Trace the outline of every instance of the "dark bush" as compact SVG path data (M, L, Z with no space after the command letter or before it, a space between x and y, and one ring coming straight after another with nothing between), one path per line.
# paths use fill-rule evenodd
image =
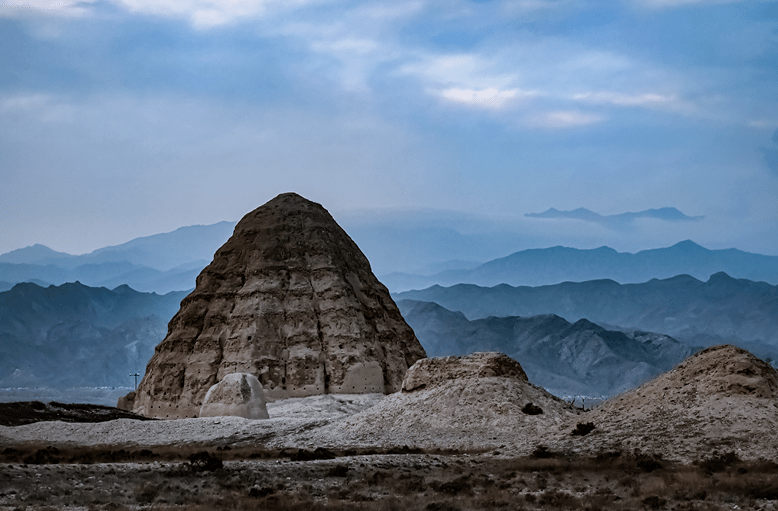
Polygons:
M752 499L778 500L778 486L774 486L767 484L763 485L757 486L752 486L748 488L743 492L748 497Z
M428 511L459 511L459 508L445 502L434 502L427 505L425 509Z
M700 461L697 463L700 468L709 472L721 472L741 460L733 451L729 453L721 454L712 457L706 460Z
M539 504L543 506L551 506L555 508L577 508L579 503L576 497L568 493L555 490L549 490L540 495Z
M463 476L458 478L441 484L437 487L437 491L441 493L446 493L454 495L465 493L469 493L472 487L468 477Z
M24 459L24 464L55 464L60 462L59 456L60 452L57 448L50 446L46 448L37 450L34 454L26 456Z
M557 456L557 454L549 450L546 446L542 445L538 445L531 455L531 458L536 459L544 459L553 458Z
M344 465L338 465L333 467L328 471L327 475L333 477L346 477L349 470L348 466Z
M571 434L574 436L584 436L588 434L595 429L595 425L590 422L586 423L578 423L574 429Z
M204 471L211 472L223 468L223 462L218 458L205 451L195 453L189 456L189 465L190 469L197 472Z
M271 487L252 487L249 492L249 496L255 498L259 498L267 496L275 493L275 489Z
M521 411L526 414L529 415L538 415L543 414L543 412L542 408L530 402L523 407Z
M657 496L650 496L642 500L642 503L651 509L658 510L667 503L667 501Z
M640 457L642 458L637 459L636 464L639 469L644 472L649 473L655 470L663 469L662 463L658 459L647 457Z
M290 461L303 461L324 460L328 460L336 458L336 455L327 449L319 447L312 451L301 449L290 455Z

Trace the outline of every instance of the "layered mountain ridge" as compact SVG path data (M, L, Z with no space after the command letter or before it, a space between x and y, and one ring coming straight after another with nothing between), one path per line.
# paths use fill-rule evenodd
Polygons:
M470 321L460 312L453 312L435 303L410 300L398 300L398 305L424 347L429 356L466 355L481 351L499 351L520 362L532 382L559 396L608 396L635 387L678 364L696 350L666 335L643 331L623 332L604 328L585 319L571 323L553 313L528 317L489 317Z

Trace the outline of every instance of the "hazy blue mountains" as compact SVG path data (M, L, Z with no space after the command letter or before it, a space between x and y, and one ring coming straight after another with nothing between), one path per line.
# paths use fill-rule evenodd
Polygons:
M66 282L79 281L90 286L111 288L126 284L137 290L164 293L175 290L188 290L194 287L196 276L211 260L215 252L230 236L234 227L234 222L222 222L212 225L183 227L172 232L137 238L121 245L102 248L85 255L72 255L55 251L43 245L35 245L0 255L0 289L19 282L33 282L59 285Z
M672 207L662 207L664 208L651 209L638 212L628 212L615 215L601 215L584 208L580 208L570 211L559 211L553 207L542 213L529 213L524 216L532 218L555 219L569 219L580 220L595 223L612 229L623 230L630 228L635 221L639 219L654 219L673 222L685 222L702 220L702 216L687 216L676 208Z
M462 284L449 287L435 286L422 290L394 294L396 300L409 299L434 302L452 311L460 311L470 320L490 317L527 316L555 314L572 323L585 318L595 323L625 331L638 330L664 333L689 345L705 346L728 341L754 351L759 356L774 356L778 349L778 287L765 283L733 278L724 273L717 273L704 282L685 274L664 280L655 279L639 284L620 284L612 280L596 280L577 283L571 282L539 287L501 285L490 287Z
M410 324L429 356L464 355L479 351L497 351L505 353L520 362L532 382L560 396L580 395L589 396L612 395L637 386L660 373L669 370L692 353L694 349L664 335L638 331L625 333L606 329L584 319L571 323L556 315L550 314L527 317L490 317L470 321L460 312L453 312L435 303L410 300L399 300L398 305L406 321Z
M143 372L156 346L165 336L169 319L175 314L186 292L174 292L162 296L152 293L140 293L124 285L113 289L87 287L78 282L45 288L31 283L22 283L0 294L0 387L31 386L69 387L78 386L127 386L132 384L129 372Z
M778 284L778 256L768 256L750 253L734 249L710 250L687 240L666 248L646 250L635 253L622 253L608 247L585 250L558 246L550 248L524 250L480 265L471 269L445 271L429 276L394 273L381 277L382 282L393 292L424 288L434 285L449 286L460 283L476 284L480 286L494 286L505 283L514 286L537 286L567 282L579 282L602 279L609 279L622 283L641 283L654 278L663 279L685 274L704 281L717 272L724 272L733 277Z

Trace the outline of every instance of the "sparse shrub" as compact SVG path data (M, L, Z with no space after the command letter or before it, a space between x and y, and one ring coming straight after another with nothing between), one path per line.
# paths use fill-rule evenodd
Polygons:
M555 508L578 508L580 503L576 497L568 493L555 490L549 490L540 495L539 504L545 506L552 506Z
M655 496L649 496L642 500L642 503L651 509L658 510L668 502L664 499L654 495Z
M251 488L249 492L249 496L255 498L259 498L267 496L275 493L275 489L271 487L258 487L256 486Z
M437 491L441 493L446 493L456 495L464 493L468 493L471 491L472 487L468 477L463 476L456 479L443 483L438 486Z
M553 458L557 456L557 454L549 450L546 446L542 445L538 445L531 455L531 458L536 459L544 459Z
M536 497L534 494L528 493L529 494L525 494L524 498L527 503L533 503L536 501Z
M344 465L336 465L328 470L327 476L334 477L346 477L349 470L348 466Z
M427 505L425 509L428 511L459 511L459 508L449 503L443 502L434 502Z
M140 504L149 504L155 500L159 494L159 489L155 486L146 486L142 491L138 493L136 497L136 501Z
M645 473L649 473L655 470L663 469L662 463L657 459L650 457L646 456L642 456L636 460L636 464L639 469Z
M542 408L530 402L523 407L521 411L525 414L530 415L538 415L543 414L543 412Z
M211 472L223 468L223 462L218 458L205 451L195 453L189 456L189 468L195 472L206 471Z
M590 422L586 423L578 423L574 429L571 434L574 436L584 436L588 434L595 429L595 425Z
M708 472L722 472L728 467L736 463L740 460L734 452L716 455L706 460L697 462L697 465L704 470Z
M49 446L44 449L38 449L35 453L24 458L24 463L29 464L46 464L53 463L55 464L60 462L59 456L61 452L53 446Z
M325 460L335 459L336 455L327 449L319 447L313 451L309 451L302 449L300 449L290 455L290 461L302 461Z

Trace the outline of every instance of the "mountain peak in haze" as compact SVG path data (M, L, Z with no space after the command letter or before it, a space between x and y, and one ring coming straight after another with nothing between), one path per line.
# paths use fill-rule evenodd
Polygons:
M34 244L34 245L14 250L4 254L0 255L0 263L8 263L19 264L36 262L45 260L50 261L58 259L67 259L73 257L69 254L56 251L42 244Z
M580 208L569 211L561 211L554 208L550 208L546 211L541 213L528 213L524 216L533 218L556 219L573 219L596 223L614 229L622 229L630 226L634 220L641 218L650 218L673 222L684 221L696 221L702 219L702 216L690 216L686 215L674 207L663 207L661 208L644 210L637 212L628 212L615 215L601 215L584 208Z

